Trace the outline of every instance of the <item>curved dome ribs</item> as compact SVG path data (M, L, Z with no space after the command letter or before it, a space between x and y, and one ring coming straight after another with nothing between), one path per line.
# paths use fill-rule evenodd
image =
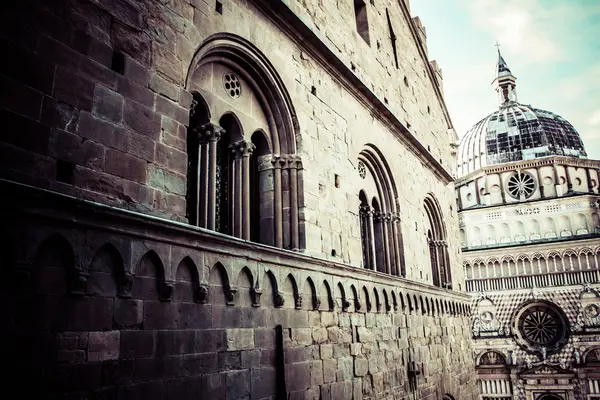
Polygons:
M498 110L479 121L465 134L461 141L458 153L457 166L457 173L458 177L466 175L484 166L539 158L554 155L559 155L583 158L587 157L581 138L573 126L565 119L554 113L518 103L516 96L516 78L511 72L502 56L498 53L497 75L492 83L499 96L500 101Z
M461 140L457 163L457 173L459 177L485 166L523 160L527 160L554 155L561 155L582 158L587 157L581 138L573 126L563 118L551 112L516 103L496 111L473 126Z

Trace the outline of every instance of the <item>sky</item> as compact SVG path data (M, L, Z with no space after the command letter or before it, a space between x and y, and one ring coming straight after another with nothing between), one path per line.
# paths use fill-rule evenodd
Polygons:
M497 109L497 98L491 84L494 77L497 58L496 42L500 43L500 50L511 71L517 78L517 93L519 102L556 113L569 121L581 135L589 158L600 159L600 0L409 0L412 16L419 16L426 29L429 60L437 60L442 70L445 99L456 131L461 138L471 126Z

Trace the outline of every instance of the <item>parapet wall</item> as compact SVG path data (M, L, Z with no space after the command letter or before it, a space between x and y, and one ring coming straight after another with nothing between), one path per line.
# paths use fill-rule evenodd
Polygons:
M2 193L12 193L1 201L6 217L2 228L5 278L1 290L5 326L1 352L11 367L3 387L18 387L26 395L67 398L248 399L360 399L407 398L438 399L448 393L456 399L477 399L468 314L468 296L282 250L254 244L183 225L5 182L1 183Z

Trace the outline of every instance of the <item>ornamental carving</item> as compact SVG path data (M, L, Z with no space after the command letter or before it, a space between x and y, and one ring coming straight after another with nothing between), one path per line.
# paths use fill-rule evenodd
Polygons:
M518 311L514 319L515 331L517 337L517 341L522 345L530 352L540 354L544 360L547 354L555 352L562 348L566 342L568 337L568 322L565 315L560 309L549 302L543 301L534 301L527 304Z

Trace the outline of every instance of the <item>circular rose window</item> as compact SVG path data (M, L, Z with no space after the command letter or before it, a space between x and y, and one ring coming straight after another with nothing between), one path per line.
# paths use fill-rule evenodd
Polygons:
M536 302L523 307L517 314L515 319L516 329L521 342L531 350L538 352L544 348L549 352L557 350L565 344L567 338L568 330L566 317L562 311L550 303L544 302Z
M518 171L509 178L507 186L509 194L514 198L519 199L524 198L528 198L534 193L536 186L534 179L532 175L526 172L522 172Z

